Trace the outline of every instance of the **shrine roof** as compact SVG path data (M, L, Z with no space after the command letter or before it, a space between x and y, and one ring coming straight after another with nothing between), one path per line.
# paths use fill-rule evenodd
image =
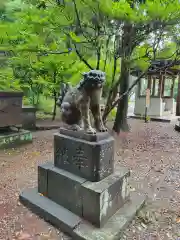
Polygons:
M176 75L180 73L180 60L165 60L160 59L151 62L151 65L149 69L147 74L150 75L158 75L163 74ZM131 70L131 74L135 76L139 75L142 71L141 69L137 67L138 68L134 68Z

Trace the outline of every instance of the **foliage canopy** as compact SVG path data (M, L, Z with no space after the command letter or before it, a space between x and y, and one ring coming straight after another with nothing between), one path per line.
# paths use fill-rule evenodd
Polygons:
M161 58L174 59L179 59L180 27L179 29L180 13L180 7L179 0L146 0L142 1L130 0L55 0L51 1L33 0L18 0L1 1L0 10L1 23L0 21L1 43L0 50L8 52L10 56L8 59L8 69L12 68L13 78L27 93L29 88L35 95L42 94L54 96L55 91L57 95L59 85L61 81L71 82L72 85L76 84L81 78L81 73L90 69L100 69L106 72L107 78L107 82L105 94L107 101L105 113L105 119L113 107L117 92L125 95L129 91L130 87L128 78L131 68L139 66L145 73L153 60ZM9 83L6 80L8 88ZM121 107L122 112L124 107Z

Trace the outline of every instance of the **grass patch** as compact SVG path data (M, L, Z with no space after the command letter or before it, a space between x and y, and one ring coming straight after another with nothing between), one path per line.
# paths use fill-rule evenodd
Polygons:
M114 121L116 116L117 109L115 108L109 113L111 114L109 114L107 119L109 120L107 121Z
M52 98L48 97L40 96L40 99L38 109L43 112L51 114L53 110L54 102L54 100Z

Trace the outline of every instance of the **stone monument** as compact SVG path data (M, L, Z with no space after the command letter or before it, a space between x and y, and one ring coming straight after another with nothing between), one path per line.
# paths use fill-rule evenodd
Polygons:
M175 130L179 132L180 132L180 118L178 118L175 124Z
M30 130L36 130L36 111L37 111L36 107L32 106L30 106L24 105L26 106L22 106L22 117L23 115L22 119L23 117L22 121L22 125L23 129Z
M22 108L22 104L23 92L9 91L0 91L0 149L15 147L18 145L32 142L32 135L30 131L25 130L21 128L22 126L23 119Z
M20 200L33 211L46 220L56 226L69 235L74 239L87 240L106 240L119 239L123 229L136 213L139 208L143 205L144 201L143 197L130 198L129 183L129 178L130 174L129 170L120 167L114 170L114 139L108 132L101 119L100 102L100 94L105 77L104 73L94 70L84 75L84 79L87 83L82 80L78 86L66 93L62 103L62 119L65 124L54 136L54 162L49 162L38 167L38 188L25 190L20 196ZM95 123L93 128L89 120L89 106L91 109ZM73 115L73 121L68 118Z

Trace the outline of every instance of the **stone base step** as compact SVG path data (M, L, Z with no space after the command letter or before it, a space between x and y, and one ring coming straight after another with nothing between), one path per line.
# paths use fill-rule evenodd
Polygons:
M114 173L109 176L98 182L90 182L85 179L75 175L62 169L55 167L52 162L50 162L38 166L38 192L60 205L66 208L75 214L87 220L98 227L102 227L107 222L109 218L113 215L122 207L125 202L129 200L129 184L128 182L130 174L129 170L120 166Z
M124 229L131 221L139 209L143 206L145 199L141 196L135 196L129 201L125 204L123 206L120 210L113 215L105 225L105 226L101 228L97 228L68 210L57 204L51 200L39 194L37 188L29 189L24 191L20 196L20 201L26 206L33 212L37 214L42 218L43 218L48 222L55 226L72 237L73 240L115 240L119 239Z

